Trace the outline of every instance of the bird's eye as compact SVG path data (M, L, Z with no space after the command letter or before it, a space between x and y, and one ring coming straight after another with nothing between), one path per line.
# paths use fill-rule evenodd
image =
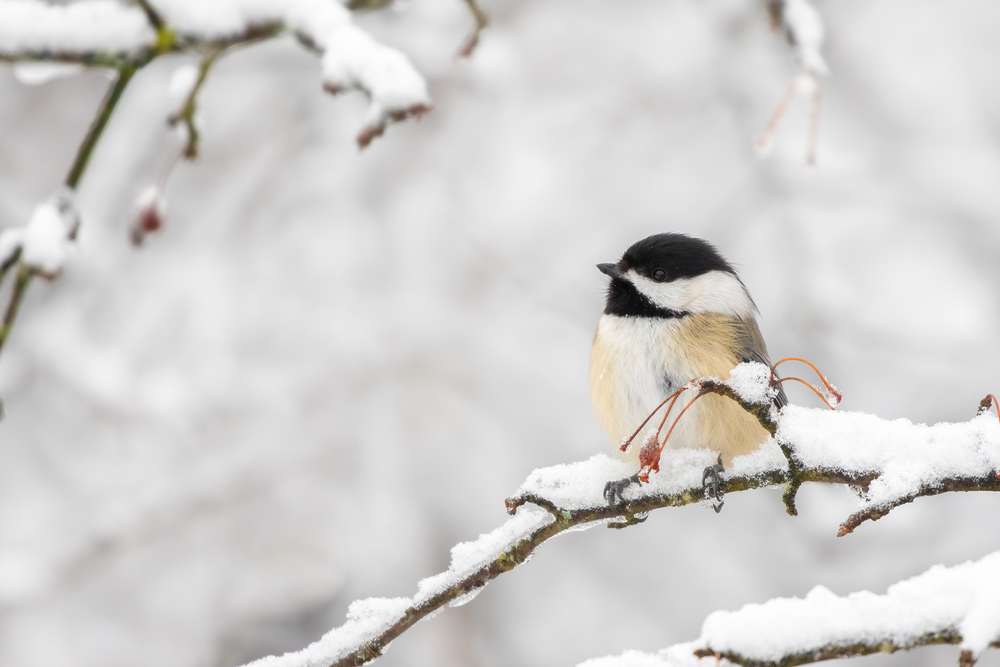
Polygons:
M665 270L661 269L655 269L651 275L652 279L657 282L664 282L667 278L667 274Z

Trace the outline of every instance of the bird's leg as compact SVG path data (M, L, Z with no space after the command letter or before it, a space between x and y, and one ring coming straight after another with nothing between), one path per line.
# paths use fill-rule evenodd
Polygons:
M603 495L608 504L611 509L615 509L616 503L615 498L617 497L621 504L625 505L625 500L621 492L632 484L640 484L639 473L616 481L608 481L604 489Z
M721 454L716 464L706 467L703 472L703 479L702 483L705 497L714 499L713 506L716 513L720 512L724 503L724 493L721 487L721 473L725 470L722 464Z

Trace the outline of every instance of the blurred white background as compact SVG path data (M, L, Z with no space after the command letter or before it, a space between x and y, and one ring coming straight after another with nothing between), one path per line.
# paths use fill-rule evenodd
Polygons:
M590 412L585 376L590 338L602 307L604 278L594 267L650 233L681 230L712 240L739 268L758 305L772 357L808 356L846 393L843 408L928 422L968 420L984 394L1000 390L1000 4L986 0L819 0L832 76L825 83L817 169L805 167L807 117L801 100L779 132L774 154L760 161L750 146L795 72L791 53L769 26L762 0L486 0L492 24L471 62L453 58L471 22L459 0L413 0L358 19L379 38L404 50L429 79L437 109L421 121L396 125L360 155L352 138L364 115L364 99L321 94L318 61L288 39L246 49L220 60L201 97L205 131L201 161L179 166L169 186L168 227L137 250L127 242L132 202L178 144L165 126L170 73L190 58L162 58L140 73L127 92L82 183L80 252L57 282L33 285L0 364L0 390L8 415L0 425L0 665L15 667L224 667L304 646L337 624L356 597L413 595L417 580L447 568L449 548L505 521L503 501L535 467L586 458L608 448ZM493 582L474 602L416 626L394 643L381 666L563 666L630 648L653 650L696 637L706 614L826 585L837 593L884 587L939 562L954 564L1000 548L993 494L954 494L919 500L844 538L834 537L852 502L848 491L811 485L800 491L800 517L786 516L777 490L732 495L720 516L700 506L658 511L639 527L571 534L545 545L530 563ZM0 68L0 226L20 225L61 182L109 80L95 71L35 87L22 87L6 65ZM954 665L957 648L940 647L862 660L872 665ZM791 388L793 402L817 401Z

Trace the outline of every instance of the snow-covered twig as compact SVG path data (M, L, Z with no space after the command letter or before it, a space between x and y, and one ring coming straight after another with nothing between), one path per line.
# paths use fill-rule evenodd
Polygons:
M188 52L202 55L201 66L179 110L168 119L171 124L183 123L186 130L184 156L192 159L198 154L199 134L195 117L197 97L213 62L228 49L289 33L322 58L324 90L334 93L357 88L370 99L369 113L356 141L362 148L384 132L389 124L427 112L432 108L425 81L402 53L379 43L352 23L349 11L336 0L214 0L209 12L199 0L136 0L133 6L109 0L86 0L62 6L38 0L0 0L0 60L21 63L37 61L72 63L116 70L116 77L79 148L64 183L70 194L77 188L114 109L135 73L164 54ZM34 275L56 276L75 236L75 225L66 227L64 237L31 243L34 220L25 227L5 230L6 237L0 240L0 282L14 266L18 266L18 276L0 333L0 350L13 326L24 293ZM32 261L32 253L41 248L43 253ZM36 209L36 217L47 204Z
M688 667L716 665L721 660L749 667L790 667L832 659L896 652L934 644L960 644L959 666L971 667L987 648L1000 648L1000 551L978 560L951 567L936 565L924 573L890 586L883 596L863 591L840 597L819 585L802 598L776 598L761 604L750 604L735 612L717 611L705 618L699 639L667 648L656 655L631 651L623 655L585 661L580 667Z

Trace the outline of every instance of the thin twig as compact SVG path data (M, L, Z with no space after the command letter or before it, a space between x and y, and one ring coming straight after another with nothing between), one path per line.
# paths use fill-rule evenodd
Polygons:
M2 284L11 268L16 265L21 255L22 250L19 248L11 254L6 261L4 261L0 267L0 284Z
M796 95L796 83L793 81L789 86L784 96L774 111L763 129L758 133L753 142L755 150L761 156L767 154L773 143L773 139L778 125L786 114Z
M119 71L117 79L107 93L92 124L79 148L75 159L68 173L65 184L68 188L76 189L93 152L124 90L136 70L134 65L126 64ZM18 271L17 277L0 330L0 350L1 352L16 319L21 302L35 272L31 267L21 264ZM0 282L21 255L19 251L0 268Z
M17 316L18 311L26 290L34 274L34 270L22 264L19 268L17 276L0 330L0 350L1 352Z
M465 3L473 17L475 23L472 31L463 44L458 53L459 57L470 57L475 49L479 42L482 31L488 26L489 20L486 14L478 5L477 0L464 0Z
M173 126L182 121L187 129L187 140L183 155L187 159L192 160L198 157L199 151L199 134L195 120L197 97L206 79L209 69L223 52L225 47L213 47L203 58L199 65L197 78L180 109L168 118L168 123Z
M134 0L136 2L146 15L151 25L155 30L159 31L165 26L162 18L156 10L151 5L147 0Z
M694 654L699 657L713 657L719 654L729 662L747 667L795 667L799 665L834 659L865 656L877 653L894 653L901 650L909 650L923 646L946 644L962 644L963 638L957 629L952 628L939 632L926 634L908 641L901 641L888 637L881 637L877 640L845 645L823 645L810 650L784 656L778 661L755 660L747 658L737 653L725 651L717 652L711 648L695 650ZM1000 648L1000 642L994 642L988 645L992 648Z
M71 189L76 189L89 161L95 147L103 132L127 85L137 70L135 65L128 63L119 68L117 79L108 91L88 132L80 146L75 159L65 181L65 185Z

